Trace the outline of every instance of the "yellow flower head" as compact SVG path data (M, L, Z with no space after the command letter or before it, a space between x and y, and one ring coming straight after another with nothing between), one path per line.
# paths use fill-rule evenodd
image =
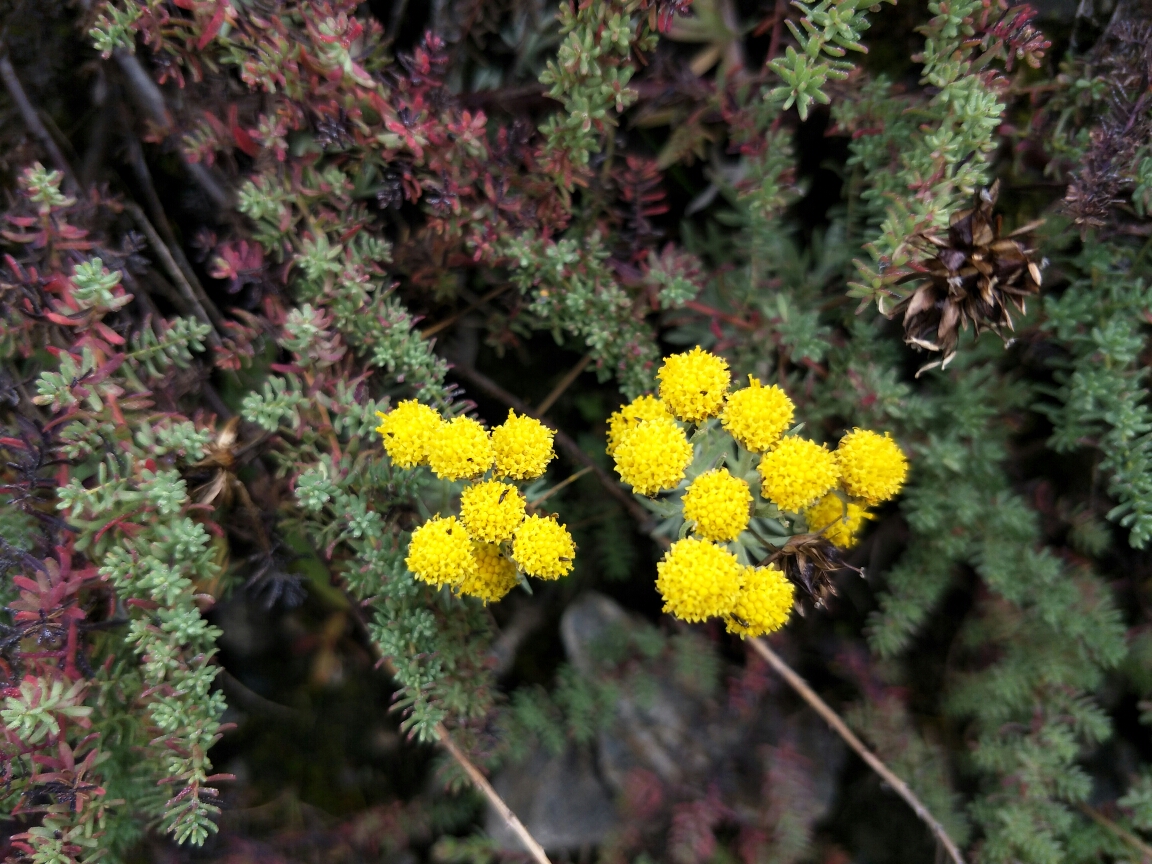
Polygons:
M432 408L415 400L400 401L389 413L376 412L382 423L374 430L381 434L385 449L393 463L401 468L410 469L426 462L428 457L428 444L433 434L443 422L441 416Z
M656 586L664 601L664 610L687 622L697 622L728 613L736 601L741 585L741 567L734 554L710 542L692 538L687 538L674 543L658 564Z
M492 445L495 452L495 474L518 480L534 479L542 475L554 457L553 442L554 432L538 420L525 416L518 416L511 409L506 421L492 430Z
M862 499L871 507L893 498L900 490L907 475L908 465L906 458L894 440L886 434L882 436L872 431L857 428L842 437L835 455L839 464L843 488L849 495Z
M722 424L739 444L753 452L764 452L774 445L791 423L794 415L794 404L781 388L775 385L763 387L757 378L749 375L749 386L729 394L721 420Z
M553 580L568 574L572 570L576 549L573 539L565 527L557 522L555 518L532 515L527 518L516 531L513 539L512 556L517 565L527 574L539 578Z
M606 451L609 455L613 455L623 436L637 426L641 421L671 416L663 402L649 394L638 397L609 416L608 424L608 444Z
M729 367L725 360L706 351L698 346L690 351L667 357L658 373L660 397L675 416L682 420L697 423L720 412L730 381Z
M515 565L503 555L499 547L489 543L474 543L472 552L476 566L474 572L463 580L458 589L461 594L480 598L485 604L499 601L511 591L519 582Z
M739 635L743 638L761 636L779 629L787 622L793 607L794 599L794 586L774 564L759 568L746 567L743 571L743 584L726 622L728 632Z
M866 508L852 501L846 503L835 494L829 494L803 512L810 532L814 533L823 530L823 536L839 548L848 549L855 545L858 539L858 534L866 520L873 518Z
M736 539L748 525L752 498L747 482L734 476L724 467L701 474L690 484L683 497L683 508L684 518L695 522L695 533L715 542L726 542Z
M488 434L479 422L469 417L459 416L440 426L430 437L428 448L428 458L431 469L439 477L451 480L470 479L484 473L492 464L494 457L493 449Z
M509 539L525 517L526 500L514 486L498 481L490 480L467 487L461 495L461 520L472 538L488 543L497 543Z
M616 470L624 481L632 486L636 493L651 496L663 489L673 488L683 479L685 471L693 457L693 450L683 431L670 417L643 421L621 438L614 454Z
M822 445L796 437L786 437L776 447L760 459L759 470L762 480L761 495L775 503L782 511L799 512L832 489L839 479L839 470L835 456Z
M461 523L453 516L442 518L437 516L413 531L405 561L408 567L420 580L438 587L445 585L456 585L473 575L477 565L472 553L472 540Z

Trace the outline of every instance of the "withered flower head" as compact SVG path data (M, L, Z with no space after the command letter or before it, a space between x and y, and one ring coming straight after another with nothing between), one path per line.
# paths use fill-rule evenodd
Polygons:
M837 593L831 576L840 569L851 569L863 576L863 571L846 563L837 547L820 532L792 536L787 543L762 563L777 565L797 589L797 595L800 602L799 608L802 613L806 606L823 607L829 598Z
M894 308L891 314L903 313L906 342L920 349L940 353L941 358L922 367L921 372L938 365L944 368L955 355L960 331L971 323L977 335L985 328L1003 336L1003 329L1014 329L1009 306L1013 306L1024 314L1026 297L1038 295L1041 283L1041 267L1030 257L1034 251L1015 238L1033 230L1039 223L1032 223L1004 237L1000 236L1000 217L993 217L993 208L998 197L998 180L988 189L978 191L972 208L952 214L946 240L927 232L918 239L936 249L936 256L928 261L926 273L909 275L899 281L927 280Z

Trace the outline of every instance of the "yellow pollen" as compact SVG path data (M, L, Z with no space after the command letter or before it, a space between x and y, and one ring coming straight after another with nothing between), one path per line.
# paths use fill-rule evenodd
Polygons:
M737 442L746 449L755 452L764 452L776 443L792 422L794 414L794 404L781 388L775 385L763 388L758 379L749 375L749 387L735 391L728 396L721 422Z
M693 450L682 429L669 417L642 421L632 430L623 435L614 454L616 469L625 483L630 484L636 493L651 496L663 489L675 488L683 478L686 470L693 457Z
M762 480L761 495L775 503L780 510L797 513L831 490L839 480L839 471L835 457L822 445L796 437L786 437L774 449L762 457L758 467Z
M428 443L443 421L439 414L432 408L415 400L402 400L389 413L375 412L382 421L375 431L381 435L386 452L396 466L405 469L410 469L426 462L428 457Z
M741 587L741 567L734 554L710 542L693 538L687 538L674 543L657 566L656 586L664 601L663 610L685 621L692 623L727 614L735 603Z
M891 437L867 430L856 428L841 439L835 455L839 464L843 488L849 495L860 499L871 507L895 497L903 486L908 470L907 460L897 444Z
M492 445L487 432L479 422L466 416L459 416L440 426L430 438L428 449L429 466L438 477L451 480L470 479L481 475L491 467L494 457Z
M437 516L422 525L413 532L405 561L409 569L421 580L434 586L457 585L472 575L477 567L472 552L472 541L462 524L453 515L445 518Z
M794 586L774 564L759 568L745 567L742 574L742 586L736 601L726 621L727 630L744 638L762 636L777 630L784 626L790 616L794 602Z
M667 357L658 373L660 397L674 416L684 421L698 423L719 413L723 406L730 381L730 374L727 361L702 349L698 346L689 351Z
M545 517L533 515L527 518L515 532L512 549L512 556L517 565L528 575L544 579L553 580L572 572L576 548L569 531L552 516Z
M525 516L526 502L522 494L512 485L491 479L465 488L461 496L461 518L470 535L476 540L488 543L497 543L510 539Z
M694 532L712 541L725 542L735 540L748 525L752 498L748 484L744 480L734 477L725 467L701 474L690 484L683 497L684 519L696 522Z

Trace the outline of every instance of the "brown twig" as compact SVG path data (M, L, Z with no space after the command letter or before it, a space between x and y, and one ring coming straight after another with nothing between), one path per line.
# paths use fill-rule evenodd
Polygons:
M219 334L217 321L219 314L206 296L199 296L178 265L169 249L141 208L133 202L128 202L125 207L135 220L147 238L184 300L194 312L195 316L210 326L209 340L213 347L220 347L222 343ZM205 306L211 307L216 316L211 316Z
M138 107L148 118L160 133L166 136L172 133L175 124L166 104L162 91L144 68L137 56L118 49L113 55L122 72L130 94ZM181 152L181 158L188 172L218 208L225 210L232 206L232 195L216 179L210 170L201 163L193 163Z
M866 747L834 710L830 708L799 674L792 670L761 638L750 639L753 648L832 728L911 808L927 826L955 864L965 864L961 852L944 828L904 781L897 776L876 756Z
M211 318L214 325L218 330L223 329L222 317L208 296L177 240L157 192L139 140L132 130L130 125L124 117L124 132L129 161L143 194L151 219L177 266Z
M473 783L486 797L506 823L516 834L538 864L551 864L544 849L535 839L515 814L502 799L484 776L459 748L452 739L443 724L437 724L436 729L440 742L458 763Z
M587 367L592 359L591 354L585 354L560 381L538 406L535 410L541 416L545 414L567 389Z
M1152 846L1133 833L1119 825L1089 805L1082 803L1078 805L1078 809L1098 824L1118 837L1141 855L1141 864L1149 864L1152 860Z
M534 500L530 501L530 507L536 507L581 477L590 472L593 469L589 466L576 472L547 490L544 494Z
M436 724L435 729L439 742L460 766L478 790L482 792L509 828L515 833L538 864L551 864L544 849L535 839L511 809L498 794L483 774L452 739L443 722ZM390 660L380 655L379 648L372 638L358 603L346 595L349 605L348 612L368 644L371 651L379 660L382 666L395 678L396 672Z
M63 173L66 187L70 192L78 192L80 187L70 165L29 99L19 79L8 55L6 46L0 44L0 50L3 54L0 58L0 79L16 104L23 120L29 131L43 146L55 168Z
M454 366L452 372L518 412L538 419L555 431L555 442L559 447L571 460L591 469L606 491L621 504L630 515L641 525L646 524L650 519L648 512L626 491L618 484L614 478L578 446L576 442L550 422L541 418L519 398L506 391L490 379L472 368L463 366Z
M500 295L511 287L511 283L506 283L490 291L483 296L477 299L461 310L451 315L447 318L421 331L422 337L427 338L445 329L453 324L463 316Z

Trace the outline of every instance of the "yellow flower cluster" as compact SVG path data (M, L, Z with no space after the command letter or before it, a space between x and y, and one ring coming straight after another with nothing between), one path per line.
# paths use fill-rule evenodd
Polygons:
M788 619L794 604L794 587L779 568L772 564L759 568L746 567L743 571L742 585L736 601L726 619L726 630L744 638L764 635L782 628Z
M471 537L482 542L495 543L510 539L525 517L527 502L519 490L509 484L494 480L490 480L467 487L461 495L461 519Z
M845 501L839 496L833 493L825 496L819 501L803 512L810 532L821 533L836 546L845 549L850 548L856 544L859 533L865 522L873 517L865 507L853 501Z
M639 397L612 414L608 422L608 439L607 454L612 457L624 435L635 428L642 421L660 418L670 418L671 416L663 402L651 395L646 394Z
M380 432L388 455L398 467L409 469L425 464L442 480L475 480L462 491L460 516L436 516L412 532L406 559L407 568L419 579L437 587L449 586L459 593L480 598L486 603L498 601L520 582L519 571L542 579L557 579L572 571L576 548L570 533L553 517L527 516L528 503L519 488L498 478L518 481L539 478L554 457L553 432L537 420L510 411L507 420L489 434L477 420L461 416L446 422L435 410L414 400L405 400L381 418ZM491 480L482 478L491 469Z
M698 347L688 352L672 355L667 358L658 373L660 398L677 418L689 422L698 423L719 413L723 406L730 381L730 372L726 361Z
M553 448L554 431L535 419L510 412L505 422L488 433L477 420L461 416L446 422L433 408L413 400L404 400L388 413L377 412L382 424L375 430L382 435L386 452L398 467L408 469L427 464L439 478L452 480L473 479L493 468L495 476L519 480L535 479L541 476L555 455Z
M473 574L477 566L473 553L473 541L460 521L454 515L445 518L437 516L422 525L414 531L409 546L406 562L409 569L424 581L435 586L456 585Z
M430 437L428 445L428 463L434 473L439 477L451 480L471 479L484 473L493 465L494 453L488 433L476 419L460 416L440 425Z
M657 566L656 586L664 601L664 610L687 622L697 622L726 614L731 610L739 595L742 579L741 566L733 553L713 543L695 538L687 538L674 543Z
M493 430L491 438L495 456L495 472L497 476L520 480L534 479L541 476L554 456L553 444L554 432L535 419L525 416L518 416L511 409L506 422Z
M839 468L835 457L822 445L797 437L787 437L780 441L777 446L761 458L758 469L761 477L761 495L776 504L781 511L799 512L835 487L839 478Z
M748 525L752 498L747 482L734 476L724 467L700 474L689 486L683 497L683 512L685 520L695 522L694 532L708 539L719 542L728 542L736 539Z
M644 394L609 417L607 449L621 478L639 495L652 496L681 485L696 454L683 424L699 424L718 416L721 428L746 452L735 464L748 466L747 453L758 454L759 496L777 505L784 525L806 524L808 532L820 534L842 549L853 546L873 506L897 495L909 471L907 460L890 436L856 428L843 437L837 449L787 433L794 420L795 404L778 385L765 386L751 375L747 387L731 392L728 362L698 347L668 357L659 371L659 397ZM794 601L793 586L778 566L746 567L721 543L741 543L754 509L749 479L718 466L697 475L687 486L681 500L683 516L693 535L674 543L658 565L657 587L664 600L664 610L690 623L722 616L730 632L746 637L772 632L786 623ZM711 425L696 431L692 441L719 434ZM702 452L724 453L723 447Z
M428 444L433 434L443 423L442 418L434 409L415 400L403 400L388 414L376 412L382 423L375 429L382 436L385 449L391 459L399 468L410 469L426 462L428 458Z
M544 517L533 515L524 520L515 533L512 545L512 558L525 573L543 579L554 580L568 574L572 569L576 548L570 533L553 517Z
M780 570L773 566L754 568L740 565L734 554L711 542L688 538L674 543L657 566L658 575L656 585L664 601L664 610L687 622L699 622L715 617L725 617L728 630L743 637L763 635L778 629L786 623L793 607L793 587Z
M887 434L882 436L872 431L857 428L842 437L836 452L843 488L850 495L860 499L872 507L894 497L903 485L908 472L908 463L898 446Z
M675 488L682 479L693 457L693 450L684 432L669 415L639 422L632 430L621 436L614 453L616 468L622 479L639 494L651 496L662 490Z
M516 567L495 544L474 542L472 553L476 565L473 571L462 580L458 587L459 593L479 598L485 603L499 601L519 583Z
M774 445L791 423L794 415L794 404L781 388L775 385L763 387L755 377L749 375L749 387L735 391L728 398L721 420L723 426L741 446L752 452L764 452Z

